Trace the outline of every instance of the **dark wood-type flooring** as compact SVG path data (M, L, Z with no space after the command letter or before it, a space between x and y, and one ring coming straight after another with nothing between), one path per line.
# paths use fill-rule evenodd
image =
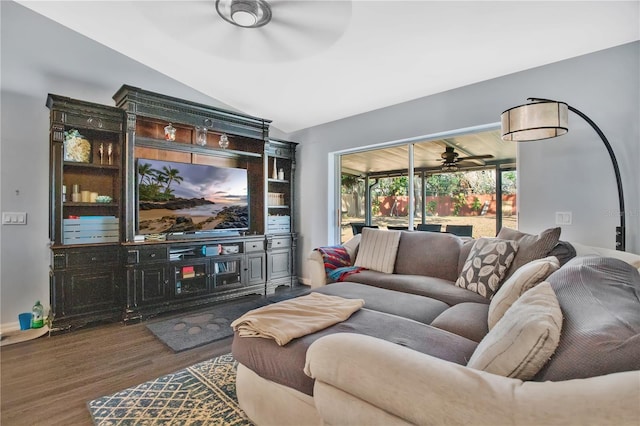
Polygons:
M199 362L230 352L232 337L182 352L175 353L154 336L146 327L147 321L126 326L120 323L100 325L3 347L0 350L0 426L27 425L81 425L93 425L92 420L86 405L89 401L179 370ZM163 320L171 316L162 316L149 321Z

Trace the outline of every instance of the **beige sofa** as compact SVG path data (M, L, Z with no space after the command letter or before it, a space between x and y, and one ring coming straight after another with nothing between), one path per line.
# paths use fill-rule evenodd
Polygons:
M359 317L277 348L265 339L234 339L233 350L238 360L237 393L240 405L257 425L349 424L354 425L385 424L639 424L640 413L640 367L634 365L633 371L608 373L605 366L601 374L599 360L585 362L578 374L583 377L560 380L554 378L573 374L574 347L584 351L588 359L593 348L577 344L567 335L567 344L559 346L555 364L546 366L536 380L524 381L466 367L465 362L486 333L487 306L470 295L471 301L464 300L464 293L447 294L447 306L434 302L426 308L445 320L434 321L432 317L404 318L398 308L381 303L378 299L394 304L383 292L400 293L399 298L414 297L421 301L440 297L437 290L454 284L441 278L384 274L381 278L373 271L368 271L351 283L327 285L321 256L315 251L307 259L312 271L312 287L334 295L346 290L345 297L362 296L370 287L375 297L370 298L377 312L362 312ZM635 268L640 267L640 256L574 244L577 255L596 255L596 263L605 256L620 258ZM579 259L556 272L555 285L559 298L571 301L573 296L563 296L563 286L569 274L582 274L583 267ZM451 245L450 259L457 254L455 275L473 243L446 238ZM291 377L278 377L304 369L313 391L297 389ZM612 363L623 362L616 358L616 353L628 354L640 348L640 336L634 336L622 350L610 354ZM580 317L583 307L567 307L566 315L574 316L588 328L591 316ZM426 346L406 339L406 334L413 331L426 332ZM360 236L344 244L353 259L357 255ZM389 333L374 331L376 322L386 320L393 331ZM484 319L486 325L468 334L464 328L477 322L478 317ZM374 287L395 278L400 280L391 290ZM273 372L268 367L276 361L292 368ZM411 263L409 251L403 253L398 249L405 262ZM606 261L606 265L620 268L619 264ZM397 289L403 286L411 293L405 294ZM601 274L614 276L605 267ZM371 279L371 286L357 283ZM456 358L456 351L463 353L462 360ZM412 304L407 310L417 310ZM477 318L469 321L467 315Z

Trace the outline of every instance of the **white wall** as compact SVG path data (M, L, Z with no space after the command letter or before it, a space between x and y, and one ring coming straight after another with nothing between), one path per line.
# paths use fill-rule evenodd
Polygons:
M625 192L627 227L627 251L640 252L640 236L638 232L640 217L640 194L638 165L640 160L640 139L638 125L640 114L640 41L607 50L479 83L308 129L286 136L293 140L304 141L299 153L298 220L300 236L299 245L303 279L308 276L303 260L314 247L336 243L332 238L336 215L329 193L331 178L327 176L332 152L496 122L503 110L525 103L528 97L552 98L564 101L585 113L598 124L608 138L618 158ZM519 228L526 232L536 233L555 225L555 211L572 211L574 224L563 227L561 238L585 244L614 248L618 206L614 174L606 149L596 133L578 116L570 114L570 133L557 139L519 144L518 158L519 208Z

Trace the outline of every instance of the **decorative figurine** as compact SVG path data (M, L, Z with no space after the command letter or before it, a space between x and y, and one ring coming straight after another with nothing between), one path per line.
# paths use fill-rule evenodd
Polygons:
M112 143L109 143L107 146L108 164L111 165L112 165L112 161L113 147Z
M165 140L170 141L175 141L176 137L176 130L172 125L170 122L166 127L164 127Z

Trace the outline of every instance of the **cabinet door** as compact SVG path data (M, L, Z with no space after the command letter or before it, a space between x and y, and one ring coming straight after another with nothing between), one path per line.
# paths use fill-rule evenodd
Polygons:
M137 305L141 305L155 303L159 302L167 298L167 289L168 285L167 272L167 268L161 264L156 266L149 266L137 268L134 273L135 287L136 295L135 299Z
M243 258L236 256L225 256L217 259L213 260L213 274L215 278L215 291L222 291L235 288L242 286L242 280Z
M288 250L284 251L274 251L269 254L269 279L282 278L287 277L291 275L291 252Z
M266 257L264 253L259 253L255 254L247 254L247 284L250 285L263 283L265 282L266 262Z
M209 266L207 261L202 262L188 262L172 265L173 275L172 289L174 297L183 297L194 296L210 292L210 277Z
M114 309L120 307L120 301L119 288L117 284L119 277L114 267L109 269L80 269L66 272L61 274L57 274L62 280L61 286L63 298L62 307L63 315L67 316L88 313L98 313L102 311Z

